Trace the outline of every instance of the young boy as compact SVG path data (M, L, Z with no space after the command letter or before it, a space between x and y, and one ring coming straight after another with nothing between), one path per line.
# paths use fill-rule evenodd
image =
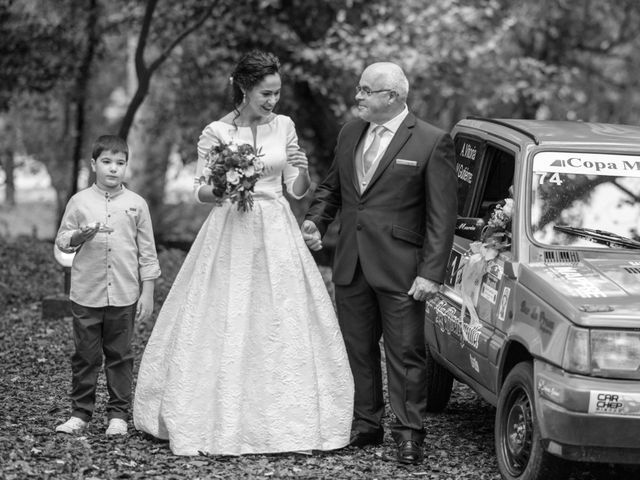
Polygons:
M95 184L73 196L67 206L56 239L57 248L67 253L76 252L72 263L70 297L73 319L75 351L71 359L72 371L72 415L68 421L56 427L56 432L73 434L82 431L91 419L94 409L97 379L104 355L106 380L109 394L107 407L108 425L106 435L123 435L127 433L127 421L132 396L133 364L132 340L134 331L134 321L147 319L153 311L154 280L161 275L148 207L143 198L124 187L123 182L128 160L128 147L125 141L116 136L106 135L95 140L90 166L97 176Z

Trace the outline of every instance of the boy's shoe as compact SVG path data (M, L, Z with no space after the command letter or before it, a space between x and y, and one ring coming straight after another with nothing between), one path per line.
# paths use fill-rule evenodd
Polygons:
M72 416L64 423L56 427L55 431L59 433L74 434L80 433L81 431L85 429L88 424L89 423L77 417Z
M127 422L124 420L118 418L114 418L109 421L108 427L105 433L107 436L126 435L127 433Z

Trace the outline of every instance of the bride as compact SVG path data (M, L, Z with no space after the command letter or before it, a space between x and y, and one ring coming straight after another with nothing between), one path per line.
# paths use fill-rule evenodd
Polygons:
M213 208L195 240L157 318L140 365L134 403L134 423L136 428L169 442L174 455L196 455L200 452L224 455L337 449L349 443L353 401L353 381L333 306L321 276L309 252L283 192L283 181L290 196L301 199L310 185L306 156L298 148L296 131L291 118L272 112L280 96L279 60L271 54L254 50L241 59L232 76L235 110L205 128L199 140L195 195L199 202L219 203L208 184L199 184L206 152L218 142L248 143L261 151L266 173L256 183L253 208L245 213L227 201Z

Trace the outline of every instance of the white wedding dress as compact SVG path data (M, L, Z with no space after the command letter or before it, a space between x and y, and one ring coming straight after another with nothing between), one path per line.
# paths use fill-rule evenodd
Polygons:
M173 454L196 455L200 452L225 455L335 449L345 446L349 440L353 403L353 382L344 345L331 301L316 265L301 235L298 225L282 192L282 177L290 188L298 170L286 164L286 148L297 148L297 139L292 120L279 114L270 123L258 126L255 145L261 149L268 172L256 183L253 210L244 213L228 202L213 208L193 244L159 314L141 361L135 394L133 415L136 428L162 439L168 439ZM214 122L206 127L198 145L199 155L197 174L202 171L204 152L219 139L255 144L249 127L237 127L221 122Z

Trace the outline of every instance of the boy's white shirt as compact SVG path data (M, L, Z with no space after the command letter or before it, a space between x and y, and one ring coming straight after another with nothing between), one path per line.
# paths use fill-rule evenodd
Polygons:
M94 185L74 195L67 205L56 239L56 244L62 252L76 252L72 263L71 276L70 300L86 307L123 306L131 305L139 299L141 282L160 277L160 268L156 251L150 214L145 199L124 187L120 191L113 193L107 192ZM99 232L91 239L76 247L70 246L71 237L75 231L88 224L98 221L112 228L114 232Z

